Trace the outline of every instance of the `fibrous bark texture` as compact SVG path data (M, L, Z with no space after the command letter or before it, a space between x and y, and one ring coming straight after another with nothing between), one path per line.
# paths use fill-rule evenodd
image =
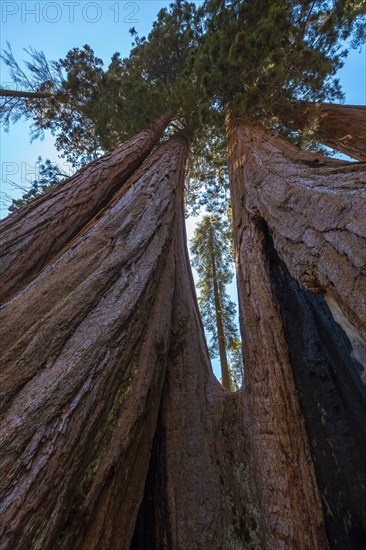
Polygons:
M63 249L66 244L110 201L114 194L148 155L173 115L168 114L157 121L151 128L141 132L115 150L96 160L57 187L38 197L28 205L15 212L0 222L1 237L1 258L0 273L1 281L0 294L2 301L8 299L39 273L42 268Z
M128 183L128 189L119 191L100 217L94 218L74 242L36 278L2 308L1 424L1 513L2 517L1 548L128 548L144 486L151 445L155 430L171 332L171 306L174 290L177 214L182 208L183 172L187 148L184 138L176 138L161 148L158 153L148 159Z
M182 208L183 170L187 147L184 138L174 138L149 157L97 217L93 218L52 262L2 308L3 350L1 380L1 509L3 521L1 549L48 548L126 549L131 548L200 548L204 549L285 547L317 548L322 535L321 522L311 501L300 505L305 526L296 531L297 508L290 505L293 495L289 494L286 525L277 519L277 509L269 522L262 518L269 510L261 504L262 496L256 485L262 474L249 445L252 419L247 411L246 393L231 394L224 391L212 375L189 267ZM294 473L297 483L304 481ZM286 464L281 450L280 462Z
M225 391L212 375L187 254L183 209L184 166L188 148L185 138L178 135L156 149L111 197L80 227L74 217L67 240L58 251L45 257L42 272L35 266L30 269L30 276L1 307L2 365L0 381L0 477L1 550L50 549L120 550L197 549L320 550L362 544L363 517L359 510L362 494L363 389L360 366L353 353L361 333L352 293L341 285L346 311L335 290L325 297L311 292L315 280L319 289L331 276L323 263L318 268L304 234L309 226L311 209L323 206L324 218L337 207L331 198L355 192L358 201L341 210L346 244L358 210L359 192L344 163L326 161L319 169L312 155L300 156L245 119L229 126L228 139L239 276L240 313L245 345L246 387L235 394ZM352 267L361 254L350 240L343 255ZM305 259L319 270L311 278L302 276ZM117 168L118 150L109 155L105 170ZM323 230L319 247L330 242ZM331 173L337 173L335 188L330 187ZM284 207L282 185L289 185ZM86 176L83 171L73 180L75 185ZM316 169L324 176L312 183ZM23 221L33 217L32 204ZM25 262L32 251L24 247ZM72 206L73 199L58 198ZM318 199L312 203L310 189ZM288 252L287 241L295 247ZM287 236L293 230L292 242Z
M310 130L313 137L325 145L360 161L366 161L366 106L333 104L325 103L313 104L307 103L302 110L296 104L293 110L289 109L282 118L286 123L290 123L296 130L302 131L305 125Z
M366 520L362 503L365 498L365 474L364 423L362 419L365 403L364 368L359 361L364 360L365 262L365 223L364 165L345 163L306 153L273 136L244 116L228 124L228 148L238 269L240 314L243 333L248 401L248 415L252 415L251 427L259 427L250 433L250 444L256 454L254 464L262 463L274 488L271 494L264 474L257 482L263 506L286 508L280 502L295 503L297 499L313 499L316 515L321 516L319 493L323 504L329 545L333 548L360 548L364 545ZM281 446L290 466L285 476L280 475L281 461L268 458L283 456L277 446ZM291 475L304 476L303 495ZM308 438L316 471L308 459ZM296 516L300 521L301 505Z
M302 151L282 140L273 137L261 127L247 120L235 124L235 131L230 134L231 144L229 150L232 159L231 149L236 148L235 158L231 163L240 162L241 177L249 182L244 191L246 208L252 216L263 217L273 232L275 246L293 277L309 289L325 293L335 301L354 326L366 337L366 230L364 214L366 208L365 163L349 163Z

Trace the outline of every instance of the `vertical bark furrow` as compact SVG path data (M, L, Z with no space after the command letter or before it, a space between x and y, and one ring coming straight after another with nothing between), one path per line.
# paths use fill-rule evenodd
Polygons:
M2 407L5 403L8 380L13 392L18 391L16 380L28 376L28 365L39 372L51 357L57 357L60 349L71 337L75 339L78 326L97 308L93 315L100 323L113 325L115 317L127 325L129 314L139 297L139 292L147 284L160 255L164 256L164 250L169 244L175 212L174 195L170 185L160 185L155 175L160 173L163 183L173 166L164 155L150 159L145 165L145 174L133 179L133 187L126 193L122 193L99 220L53 263L46 268L34 282L2 307L1 316L3 367L1 374L1 389ZM128 306L119 311L115 305L121 293ZM22 369L14 370L14 362L22 365ZM38 363L32 360L37 349ZM105 295L112 289L109 299ZM175 151L172 145L169 152Z
M160 526L163 536L156 548L200 548L219 549L221 540L220 511L221 506L219 472L216 460L215 438L217 418L221 408L220 401L221 388L214 378L209 364L208 353L200 320L189 263L183 217L181 212L181 227L176 254L176 284L173 303L172 336L168 359L167 375L160 420L161 431L166 435L164 441L166 477L164 501L167 512L164 517L169 519L164 529Z
M352 347L346 335L334 320L322 296L313 294L300 287L292 278L274 250L270 235L266 230L266 241L274 290L280 303L293 372L299 394L314 462L317 480L322 496L328 536L331 548L343 548L362 549L366 543L366 512L363 504L366 500L365 488L366 484L366 429L364 421L364 410L366 398L366 388L356 373L363 368L351 357Z
M178 220L175 212L182 207L183 176L187 147L184 138L174 138L147 160L141 174L131 182L131 191L121 192L97 220L52 264L18 295L3 307L6 367L2 372L1 431L0 457L2 473L0 488L3 529L0 548L22 549L26 547L59 548L129 548L139 504L142 497L152 441L155 431L170 339Z
M292 276L309 289L321 291L333 297L350 321L366 338L366 229L363 216L366 210L365 165L342 162L301 151L290 144L273 137L264 129L247 119L241 119L232 125L232 146L240 152L237 160L243 175L250 184L245 190L246 208L252 212L259 212L272 230L275 248L286 264Z
M257 207L256 197L267 157L255 150L252 157L252 146L258 139L262 143L264 135L253 133L255 127L248 128L241 122L228 127L228 153L235 239L236 245L240 315L246 371L245 391L243 395L245 410L245 423L248 433L249 460L253 477L250 481L253 492L257 494L261 513L260 522L266 548L317 548L322 549L327 547L323 523L322 509L309 449L305 427L293 378L279 305L272 288L268 257L264 246L265 238ZM257 163L262 164L256 173Z
M332 548L364 546L365 522L363 515L365 462L363 413L365 404L364 369L357 361L361 356L365 326L366 246L364 216L366 197L364 186L365 168L363 164L347 164L304 152L274 137L244 116L228 126L228 143L234 226L237 244L240 311L245 353L248 421L257 434L252 462L265 468L256 470L257 475L265 473L275 485L274 502L285 501L289 516L297 521L307 509L316 512L308 521L315 527L322 515L311 463L307 471L300 453L307 455L307 437L300 437L303 415L314 461L316 480L321 495L329 543ZM326 544L318 530L319 539L302 538L295 547L322 547ZM271 511L267 490L259 477L257 484L262 495L261 502L266 514ZM281 457L288 461L295 475L286 474L280 484ZM312 294L310 290L323 291L337 316L336 323L322 297ZM264 450L276 460L270 466L262 458ZM301 536L301 529L292 530L288 522L289 536ZM292 376L299 391L302 414L299 409ZM288 479L287 500L281 493ZM277 534L271 543L274 547L279 539ZM300 483L304 496L298 494ZM293 547L287 540L283 547ZM303 498L304 508L297 502ZM293 429L297 421L299 430Z
M176 285L174 297L172 336L154 451L151 462L143 501L140 510L132 545L133 550L179 549L184 548L218 550L225 548L263 548L256 509L256 501L249 488L243 404L238 395L226 393L214 378L209 364L208 353L194 295L193 282L189 267L184 232L182 227L180 243L176 253Z
M96 160L63 183L41 196L36 198L28 205L15 212L0 223L1 236L1 254L0 271L2 300L7 300L36 276L40 271L111 199L116 191L125 183L127 179L149 154L172 115L170 114L158 120L152 128L141 132L113 151Z

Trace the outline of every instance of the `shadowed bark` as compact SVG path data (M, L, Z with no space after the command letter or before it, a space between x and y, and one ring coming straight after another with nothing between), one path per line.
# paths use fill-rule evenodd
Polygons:
M273 427L272 414L267 414L268 403L263 403L263 392L255 396L245 391L233 393L226 392L212 376L197 307L193 299L193 282L190 276L186 253L183 248L177 266L177 276L174 297L172 332L167 371L158 423L147 480L131 547L132 550L184 548L219 550L229 548L281 548L322 549L327 547L322 524L322 513L311 474L310 481L313 492L309 490L308 470L313 469L308 455L303 472L296 469L301 462L300 458L286 455L287 432L282 434L276 446L277 433L269 434ZM255 440L272 439L273 445L266 450L277 451L265 459L254 452ZM293 425L292 439L296 441L301 419L299 413L295 420L289 417L288 422ZM267 485L273 503L264 502L260 483ZM256 414L262 419L262 434L256 428ZM284 396L276 387L280 408ZM272 474L284 475L278 479L269 475L268 468ZM284 492L280 495L276 488L278 483ZM295 467L290 468L291 458ZM286 481L291 478L291 487ZM301 495L301 500L292 500Z
M354 357L349 339L342 329L335 321L322 295L308 292L293 280L274 250L270 235L264 226L267 253L269 260L272 284L279 302L294 375L307 428L319 486L324 507L327 530L332 548L350 548L357 550L364 548L366 540L366 510L364 506L366 479L366 428L364 420L366 389L362 376L364 369Z
M299 109L298 105L291 112L291 108L281 117L285 122L290 124L294 129L302 131L305 126L310 127L312 136L323 144L360 161L366 161L366 106L332 104L324 103L316 104L306 103L304 109Z
M2 307L3 348L1 382L1 508L3 520L2 549L21 549L25 547L115 549L131 548L206 548L216 550L234 547L253 548L274 547L321 548L322 522L313 496L294 506L292 491L286 503L287 527L279 523L276 509L269 521L262 516L270 510L264 506L256 482L268 473L253 452L250 441L253 428L246 391L231 395L213 378L197 306L187 252L182 209L183 171L187 145L182 138L174 138L149 157L107 207L36 278ZM291 476L299 491L305 478L295 472ZM282 450L276 449L281 454L276 458L285 468L286 460ZM301 516L303 527L296 524Z
M311 464L302 498L313 495L317 513L321 515L316 485L320 491L326 519L328 540L331 548L361 548L365 542L365 522L361 504L364 499L364 457L362 415L365 403L364 370L357 360L366 348L363 340L365 296L365 228L362 214L365 210L365 193L361 182L364 177L364 165L345 163L306 153L272 136L262 128L244 117L228 124L228 148L238 268L240 313L243 336L249 411L256 436L250 443L256 453L255 464L261 463L274 483L276 493L270 492L264 478L257 479L264 505L272 499L271 508L296 503L296 497L286 499L286 492L295 493L299 486L292 487L291 471L306 470L306 439L295 386L298 390L315 466L316 486ZM281 451L275 446L279 444L290 467L286 477L279 476ZM331 308L338 316L335 321L322 296L313 294L314 290L325 293ZM276 457L275 462L266 457Z
M171 113L159 119L150 129L141 132L113 151L94 161L61 184L35 199L0 222L1 237L1 260L0 269L1 285L0 289L2 300L8 299L36 276L47 263L56 256L85 225L110 201L114 194L149 154L172 117Z
M187 146L184 138L175 138L163 146L144 163L141 169L116 196L100 217L95 218L78 238L30 284L2 307L2 329L1 416L0 459L2 475L0 484L2 521L1 548L21 549L33 547L52 548L128 548L144 486L166 367L171 325L171 305L174 287L178 216L182 207L183 175Z
M0 89L0 97L12 97L32 99L49 98L53 96L54 96L54 94L45 92L39 92L25 91L5 89Z

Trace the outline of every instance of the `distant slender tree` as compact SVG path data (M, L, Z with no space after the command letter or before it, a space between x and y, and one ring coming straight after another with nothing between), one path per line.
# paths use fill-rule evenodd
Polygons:
M206 215L196 227L193 239L191 244L192 262L200 277L197 286L200 293L198 298L204 326L211 336L209 349L212 357L219 356L220 360L223 386L230 391L233 386L230 374L230 367L228 356L229 350L237 349L239 339L234 317L235 313L235 305L230 299L227 292L227 285L233 280L230 228L229 223L217 216ZM238 386L236 377L234 387Z
M230 352L230 371L233 390L237 391L241 388L244 382L244 367L242 349L241 341L238 337L237 339L232 341Z

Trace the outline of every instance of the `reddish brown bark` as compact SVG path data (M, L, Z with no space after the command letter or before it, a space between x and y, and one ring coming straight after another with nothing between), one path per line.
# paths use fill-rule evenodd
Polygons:
M127 179L149 154L172 115L168 114L157 121L152 128L141 132L115 150L96 160L63 183L35 199L28 205L15 212L0 222L1 238L1 252L2 256L0 269L2 301L8 299L36 276L45 265L60 252L63 248L111 199L114 193L125 183Z
M323 292L342 307L340 322L363 347L364 273L365 229L362 213L365 209L365 196L361 181L364 176L364 165L337 161L306 153L271 135L246 117L230 122L228 129L228 148L238 269L240 313L245 353L247 405L246 417L251 428L248 443L253 453L251 463L262 467L253 471L268 530L267 544L273 547L287 533L296 532L303 544L324 547L321 538L311 543L301 531L301 515L312 509L315 515L302 523L313 526L316 534L316 520L321 520L320 491L327 520L328 539L332 547L360 547L365 527L361 504L364 499L362 433L363 429L357 417L365 403L365 393L362 387L362 366L353 358L352 343L339 325L334 320L323 299L309 291ZM304 427L304 413L316 469L316 484ZM278 534L271 542L271 520L277 523ZM287 507L291 508L292 528L286 524ZM287 463L289 467L283 475L280 471ZM300 390L301 412L296 388ZM279 518L272 512L279 506ZM303 490L294 476L302 480ZM292 541L289 547L299 546Z
M271 430L280 426L272 420L290 400L280 390L288 390L289 383L272 377L272 384L274 412L269 407L271 390L264 395L263 390L268 378L255 388L259 393L243 391L231 394L223 390L212 375L197 309L192 297L193 282L187 275L189 268L185 250L183 246L177 264L177 276L173 304L173 331L159 420L143 499L131 548L135 550L149 548L207 548L214 550L225 548L300 548L304 549L327 548L322 522L322 513L312 475L308 476L307 471L313 468L308 454L304 464L298 454L288 453L289 447L294 450L304 431L299 411L286 409L288 415L279 433ZM267 455L257 452L260 445L273 454ZM263 499L265 490L270 497ZM255 369L263 372L259 364Z
M236 122L230 137L229 153L233 159L231 149L235 148L235 162L242 179L250 182L243 191L247 210L254 216L263 217L273 232L275 248L296 280L311 290L321 291L334 299L351 323L366 336L366 275L364 268L366 261L364 212L366 207L365 176L365 165L361 163L349 163L302 151L282 140L273 137L261 127L243 119Z
M304 127L310 128L312 137L329 147L339 151L351 157L361 161L366 161L366 106L352 105L344 105L324 103L318 104L306 104L304 108L300 110L299 106L295 106L293 110L289 109L282 118L297 130L303 131Z
M236 124L228 133L228 146L235 240L237 249L238 281L241 326L243 330L246 404L246 421L250 427L248 444L251 450L251 460L253 483L258 491L266 548L274 547L321 548L326 547L322 525L322 510L309 450L304 424L292 375L280 312L272 290L267 261L263 248L263 236L257 215L248 202L249 197L255 190L255 184L247 173L243 155L247 158L246 146Z
M185 141L176 137L149 158L107 207L34 280L2 307L3 369L1 376L1 463L3 475L0 487L3 524L2 549L22 549L28 546L100 549L129 548L132 536L132 548L207 548L211 549L280 547L317 548L321 539L321 520L313 521L314 503L309 497L292 509L292 501L285 499L286 523L281 522L281 512L267 507L256 484L267 475L268 460L259 464L251 446L252 419L246 393L227 394L213 377L193 289L186 246L182 207L183 167L186 151ZM283 465L280 474L286 471L285 453L276 447L280 454L271 458ZM301 484L305 479L295 472L290 475L293 484ZM306 528L295 529L299 517L305 520ZM269 520L262 516L272 510Z
M247 427L243 403L244 393L227 393L212 374L197 305L194 299L194 288L185 241L185 233L182 225L176 265L176 283L173 302L172 336L159 420L143 499L131 548L137 550L152 548L170 549L191 548L217 550L225 548L264 548L257 501L250 482L250 468L248 464Z
M296 325L301 315L326 331L320 300L314 302L318 317L311 312L312 303L276 256L277 252L296 276L296 254L311 266L312 251L301 238L306 227L301 214L317 213L322 203L317 193L324 193L323 218L333 211L332 194L359 191L344 164L328 160L317 170L315 158L276 140L246 119L230 125L228 138L234 220L238 255L240 311L245 347L246 389L235 394L226 393L212 375L197 306L186 246L182 198L187 145L183 137L175 137L155 151L75 237L21 290L2 307L2 368L0 382L0 470L0 508L3 520L1 550L22 550L27 547L88 549L208 548L327 549L320 495L328 500L338 523L346 526L341 534L335 526L329 539L334 548L354 536L359 489L351 472L343 485L344 464L326 416L336 423L330 407L344 406L333 400L328 403L302 372L302 361L323 345L330 369L336 344L312 327L310 348ZM318 474L323 452L341 467L334 480ZM289 255L285 237L293 229L300 247ZM359 469L354 450L356 439L341 449ZM314 469L294 377L298 388L316 465ZM345 225L345 243L352 226L346 209L340 219ZM342 495L351 488L357 492L357 499L346 503ZM325 179L331 169L336 173L334 190ZM281 184L289 191L288 200L281 201ZM349 263L355 262L356 248L349 248ZM109 157L108 166L118 159L118 150ZM346 386L345 396L358 397ZM292 291L299 296L285 304ZM324 178L313 181L316 169ZM312 203L309 187L318 199ZM350 206L354 215L359 202ZM343 380L336 372L336 385ZM333 439L326 448L329 433Z
M174 286L178 212L182 209L183 175L187 146L184 138L174 138L146 161L141 169L116 196L100 217L95 218L78 238L29 285L2 308L2 342L0 463L2 474L0 484L2 521L1 548L21 549L33 547L52 548L128 548L143 491L152 440L155 430L170 338L172 293ZM111 155L110 163L119 156L118 151Z

